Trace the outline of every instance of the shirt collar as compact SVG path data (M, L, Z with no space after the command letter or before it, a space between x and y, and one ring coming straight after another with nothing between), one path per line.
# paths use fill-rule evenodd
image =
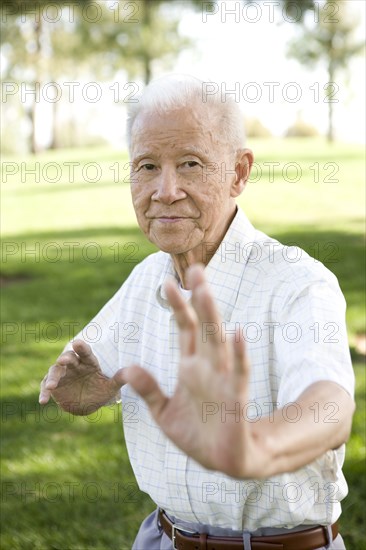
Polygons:
M241 209L237 206L237 212L222 241L210 260L205 269L205 275L212 292L220 314L223 320L229 321L237 300L240 285L245 269L255 238L255 229ZM156 292L157 301L163 308L171 309L165 293L164 286L167 277L173 277L179 282L178 276L176 272L170 255L165 253L166 257Z

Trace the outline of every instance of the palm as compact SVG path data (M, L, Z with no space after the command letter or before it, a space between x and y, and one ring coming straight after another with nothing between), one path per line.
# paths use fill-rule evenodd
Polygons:
M139 367L132 368L128 374L128 380L146 401L156 421L167 436L188 455L207 468L251 477L255 472L261 459L249 424L240 416L247 399L248 368L243 343L238 333L232 343L222 343L219 331L213 331L203 342L201 327L204 322L221 326L220 320L214 302L204 282L203 273L197 268L194 272L192 308L186 304L173 284L166 288L169 301L173 308L180 332L180 344L181 356L176 391L170 399L163 394L156 382L146 371Z
M96 410L112 397L109 386L109 379L99 371L87 364L81 363L76 373L74 370L69 376L61 379L57 389L52 391L53 398L59 403L61 407L71 412L76 411L80 411L76 414L88 414Z
M198 358L194 358L189 367L183 366L183 376L179 377L177 389L160 416L157 420L168 437L184 451L204 466L208 468L222 471L228 469L235 458L240 459L241 451L241 441L243 437L243 421L238 425L240 412L245 401L245 392L233 391L231 378L222 373L215 377L209 377L200 363ZM233 453L228 455L228 449L232 449ZM234 411L233 415L228 411Z

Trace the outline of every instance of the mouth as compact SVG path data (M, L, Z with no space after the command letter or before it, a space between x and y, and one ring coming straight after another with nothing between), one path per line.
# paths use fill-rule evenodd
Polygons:
M186 217L170 216L163 216L154 218L157 222L158 221L162 223L174 223L187 219Z

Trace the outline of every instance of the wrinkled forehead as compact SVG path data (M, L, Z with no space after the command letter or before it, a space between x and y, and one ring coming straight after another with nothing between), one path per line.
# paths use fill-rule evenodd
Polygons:
M183 108L161 112L146 110L142 110L137 116L132 127L131 138L131 149L132 155L138 154L138 150L144 147L149 147L158 148L161 146L172 148L171 147L187 146L188 144L197 145L205 149L209 149L219 144L219 135L217 121L217 116L211 111L204 107L194 107L188 108Z

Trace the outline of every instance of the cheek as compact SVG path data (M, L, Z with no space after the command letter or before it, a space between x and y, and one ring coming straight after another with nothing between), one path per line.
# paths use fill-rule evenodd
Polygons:
M135 190L131 193L132 201L135 213L139 226L145 231L147 227L148 223L145 213L148 209L149 201L144 193Z
M143 185L135 183L131 186L131 195L133 204L135 208L140 208L149 201L149 195L146 189Z
M201 195L202 199L201 200L206 204L206 208L212 207L215 208L219 207L225 199L228 194L225 184L220 181L216 179L212 179L206 183L205 187Z

